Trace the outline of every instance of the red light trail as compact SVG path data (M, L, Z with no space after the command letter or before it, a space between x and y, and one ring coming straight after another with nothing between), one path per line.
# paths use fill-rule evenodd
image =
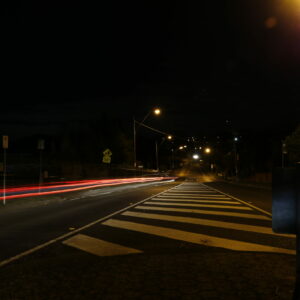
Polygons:
M35 196L55 194L90 189L98 187L104 187L108 186L121 185L131 183L140 183L158 181L169 180L173 180L177 177L149 177L147 178L132 178L112 179L92 180L70 181L58 182L54 182L41 185L32 186L28 186L10 187L5 189L6 199L10 199L30 197ZM0 188L0 200L4 200L3 194L4 190Z

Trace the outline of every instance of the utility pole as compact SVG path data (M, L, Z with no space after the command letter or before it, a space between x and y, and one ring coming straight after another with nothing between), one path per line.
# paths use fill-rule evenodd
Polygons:
M235 168L236 181L238 181L238 156L236 142L239 140L237 139L239 138L235 137L233 142L234 152Z
M159 173L159 165L158 150L158 146L157 141L155 142L156 148L156 168Z
M8 136L3 136L2 138L3 156L3 205L7 204L6 203L6 149L8 149Z
M172 153L172 169L174 169L174 149L173 148L171 149Z
M136 125L135 117L133 117L133 133L134 137L133 135L134 149L134 167L136 170L136 128L135 123Z
M40 152L39 170L39 193L40 193L42 182L43 184L43 174L42 161L43 163L42 156L42 152L45 148L45 141L43 139L39 139L41 140L38 140L38 149Z
M141 122L138 122L136 121L134 115L133 118L133 135L134 159L134 167L136 170L137 164L137 159L136 142L136 136L137 130L140 126L149 127L144 124L145 120L149 117L151 113L154 113L155 115L159 115L161 114L161 110L159 108L155 108L157 109L151 110L145 115L145 116ZM140 124L139 125L138 128L136 128L136 123Z

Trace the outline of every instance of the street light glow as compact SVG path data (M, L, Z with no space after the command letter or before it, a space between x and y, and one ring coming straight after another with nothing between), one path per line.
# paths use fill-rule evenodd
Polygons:
M199 160L199 155L198 154L194 154L193 157L193 159L197 160L198 158Z
M182 146L180 146L179 149L181 150L185 147Z
M167 139L168 138L170 140L173 138L172 135L168 135Z
M155 108L157 109L154 109L154 114L159 115L161 114L161 110L159 108Z
M205 153L209 154L210 152L211 154L211 149L210 148L206 148L205 151Z

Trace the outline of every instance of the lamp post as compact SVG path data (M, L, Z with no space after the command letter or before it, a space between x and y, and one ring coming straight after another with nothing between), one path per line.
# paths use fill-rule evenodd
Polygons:
M137 120L136 122L135 117L133 117L133 131L134 155L134 167L136 170L137 164L136 146L136 136L137 130L136 126ZM143 125L143 124L148 117L149 117L151 113L154 113L155 115L159 115L161 114L161 110L158 108L153 109L155 110L150 110L146 115L141 122L137 122L139 123L139 126Z
M164 137L159 145L158 146L157 141L155 141L156 149L156 168L159 172L159 150L161 146L166 140L167 138L170 142L173 138L173 136L171 135L167 135L167 137Z
M39 170L39 192L40 194L41 187L43 183L43 168L42 161L43 163L42 157L42 153L45 148L45 141L43 139L39 139L38 141L38 145L37 147L40 152Z
M233 142L234 157L235 165L235 169L236 181L238 181L239 172L238 167L238 161L239 159L237 151L237 147L236 143L238 142L238 137L234 137Z
M3 205L7 204L6 203L6 149L8 149L8 136L4 135L6 136L2 136L2 140L3 156Z
M155 144L156 148L156 169L159 173L159 165L158 150L158 145L156 140Z

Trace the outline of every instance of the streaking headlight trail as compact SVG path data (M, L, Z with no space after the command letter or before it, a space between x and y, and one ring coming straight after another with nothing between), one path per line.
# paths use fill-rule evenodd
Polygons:
M83 190L95 188L99 187L103 187L133 183L141 183L159 181L173 180L177 177L154 177L140 178L139 177L135 178L109 179L93 180L69 181L59 182L54 182L41 185L32 186L28 186L10 187L5 189L6 199L22 198L35 196L55 194ZM0 199L2 201L4 193L3 189L0 189Z

